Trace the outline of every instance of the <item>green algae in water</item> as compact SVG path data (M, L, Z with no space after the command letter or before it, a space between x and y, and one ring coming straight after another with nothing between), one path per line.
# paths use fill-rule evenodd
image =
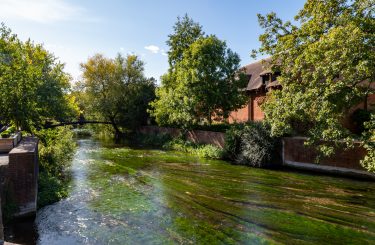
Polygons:
M126 234L119 234L115 239L122 239L126 237L127 241L161 244L188 243L199 244L274 244L282 243L301 244L329 243L334 244L368 244L375 243L375 183L323 176L317 176L299 173L258 169L232 165L218 160L207 160L179 152L122 148L102 148L92 155L95 160L90 169L88 179L91 188L96 191L96 197L90 201L90 207L95 211L114 218L125 226Z

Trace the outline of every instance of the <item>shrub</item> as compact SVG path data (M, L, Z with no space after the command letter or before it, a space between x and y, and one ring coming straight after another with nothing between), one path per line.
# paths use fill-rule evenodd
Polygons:
M135 136L134 142L139 145L148 146L160 147L164 146L167 142L171 141L171 137L172 138L170 134L162 134L164 133L158 134L147 134L137 133Z
M12 127L9 127L0 134L1 138L9 138L10 136L16 132L16 130L15 126L10 126Z
M67 127L61 127L53 129L44 129L37 132L36 135L40 139L39 150L39 168L40 170L38 184L38 207L42 207L57 201L67 196L67 190L70 178L70 173L69 168L75 151L76 145L73 139L73 132Z
M270 167L275 165L278 159L279 153L278 154L279 139L275 138L270 135L270 127L266 123L260 122L252 122L242 125L235 125L234 127L227 131L226 135L225 156L236 163L257 167Z
M241 143L242 135L244 131L245 124L234 124L236 125L232 125L230 129L226 131L225 135L224 156L226 158L230 160L235 160L240 153L241 151Z
M220 159L222 158L223 152L219 147L212 145L208 144L206 145L202 145L197 147L195 150L196 155L203 158Z
M177 151L186 152L203 158L220 159L221 159L223 155L223 150L218 147L213 145L207 144L196 144L192 142L185 140L181 137L172 140L166 143L163 147L163 148L176 150Z

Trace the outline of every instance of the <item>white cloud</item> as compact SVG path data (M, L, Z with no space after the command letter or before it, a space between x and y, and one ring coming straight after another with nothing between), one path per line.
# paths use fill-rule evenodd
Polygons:
M86 13L85 9L79 6L69 3L64 0L32 0L34 1L26 0L0 0L0 16L4 19L19 19L43 23L47 23L61 21L77 20L90 21L94 20L85 15Z
M168 53L163 49L162 48L161 53L163 56L168 56Z
M160 49L158 46L152 45L147 46L143 47L147 50L148 50L153 53L155 54L159 53Z

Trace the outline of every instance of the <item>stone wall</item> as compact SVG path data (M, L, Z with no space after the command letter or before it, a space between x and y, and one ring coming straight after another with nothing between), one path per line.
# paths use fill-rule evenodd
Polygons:
M225 140L225 134L221 132L206 131L200 130L190 130L192 131L188 131L186 136L189 141L199 144L210 144L215 145L221 148L225 147L224 146ZM144 126L139 129L139 132L146 134L169 134L174 137L178 137L181 133L180 129L164 127L152 126Z

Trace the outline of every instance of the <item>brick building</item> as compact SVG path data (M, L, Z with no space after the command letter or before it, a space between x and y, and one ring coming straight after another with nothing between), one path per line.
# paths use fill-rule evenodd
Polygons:
M267 92L272 89L281 89L280 85L277 81L278 74L272 74L270 70L266 68L268 62L258 61L245 66L245 71L249 79L249 81L245 91L249 97L248 103L242 108L236 111L231 112L229 119L229 123L238 122L255 121L259 121L264 119L264 114L260 107L264 100Z
M261 108L261 104L264 102L267 92L273 89L281 89L281 85L278 83L277 78L279 74L274 74L267 68L268 64L267 65L267 60L255 62L245 66L245 71L249 79L249 81L245 91L248 95L249 99L246 105L242 108L235 111L231 112L229 118L229 123L239 122L254 121L260 121L264 119L264 114ZM352 131L355 131L356 126L353 123L352 118L352 114L358 109L368 109L375 108L375 94L370 94L363 102L352 108L348 112L347 116L343 119L343 124ZM371 83L371 87L375 90L375 83Z

